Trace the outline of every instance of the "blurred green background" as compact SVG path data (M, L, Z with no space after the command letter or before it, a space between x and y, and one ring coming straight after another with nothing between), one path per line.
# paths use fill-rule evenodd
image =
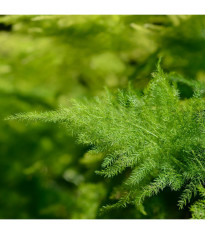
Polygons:
M119 197L111 195L111 186L121 182L121 177L110 179L105 179L93 173L100 167L101 155L93 155L85 152L89 149L77 144L74 138L67 136L66 130L58 126L51 124L4 121L5 117L15 113L33 111L44 111L58 108L59 105L68 106L70 98L80 98L98 96L104 94L104 86L114 91L120 88L126 88L130 82L137 90L142 91L150 80L151 74L155 69L159 57L163 56L162 67L166 72L175 72L183 76L187 80L197 80L203 82L205 78L205 16L187 16L161 15L153 16L147 15L97 16L93 15L75 16L54 15L50 16L28 16L12 15L8 16L0 16L0 132L0 218L64 218L90 219L101 218L190 218L191 216L188 208L182 211L178 211L177 204L178 194L167 190L163 191L158 196L151 198L145 202L146 215L131 205L125 209L119 209L100 215L99 210L102 206ZM190 98L193 93L192 87L173 74L173 78L176 82L181 94L181 98Z

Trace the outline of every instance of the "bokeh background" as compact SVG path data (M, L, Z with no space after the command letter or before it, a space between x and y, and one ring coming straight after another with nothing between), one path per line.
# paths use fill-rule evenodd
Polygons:
M94 156L87 153L88 149L76 143L74 138L68 136L65 129L53 124L17 122L3 120L9 115L21 112L53 110L61 105L69 107L69 100L73 98L88 98L103 95L106 87L113 91L124 88L131 84L140 92L145 88L151 77L151 73L155 70L158 59L162 57L162 68L167 72L172 72L172 77L180 91L181 98L191 98L193 91L191 83L197 80L203 83L205 79L205 16L143 15L110 15L106 16L85 15L81 16L63 15L41 16L1 15L0 20L0 166L0 218L27 219L56 218L71 219L120 218L191 218L189 208L179 211L177 207L178 194L167 190L163 191L157 196L145 201L146 216L133 206L122 209L113 210L109 213L99 214L99 210L102 206L119 197L111 195L112 185L120 182L121 178L106 179L95 174L95 170L99 169L102 158L101 154Z

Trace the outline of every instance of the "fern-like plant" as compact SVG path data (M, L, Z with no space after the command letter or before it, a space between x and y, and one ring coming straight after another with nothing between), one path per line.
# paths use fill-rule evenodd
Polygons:
M104 157L102 164L102 169L96 173L110 178L121 173L125 174L124 179L120 188L120 199L114 204L105 206L104 209L109 209L113 207L124 207L128 204L133 204L141 208L144 200L144 199L158 193L166 187L174 191L181 191L181 196L178 203L179 208L183 208L198 192L198 188L202 186L205 179L205 102L201 96L201 92L196 90L193 97L187 100L180 100L179 93L175 85L169 82L169 75L164 73L158 64L157 72L153 73L153 78L142 95L129 88L128 91L118 91L116 95L113 95L108 92L104 97L92 100L74 101L71 107L43 113L31 113L19 114L9 117L9 119L14 119L51 122L63 124L67 129L69 133L77 137L79 143L90 145L95 153L102 153ZM204 207L204 202L197 202L192 209L193 212L201 203ZM201 215L194 214L199 218Z
M198 189L199 193L202 198L202 199L197 201L191 206L192 218L195 219L205 219L205 188L203 186L199 186Z

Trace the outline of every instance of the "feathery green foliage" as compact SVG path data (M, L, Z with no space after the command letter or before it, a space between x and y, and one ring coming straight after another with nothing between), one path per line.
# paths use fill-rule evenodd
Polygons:
M110 95L112 99L121 98L134 93L142 101L140 94L147 85L150 79L150 74L155 68L155 64L158 57L163 56L162 68L166 71L176 71L167 77L179 91L181 105L188 103L195 92L204 97L205 84L199 81L205 81L205 38L204 34L205 22L205 16L201 15L105 15L45 15L8 15L0 17L0 100L1 118L20 112L28 112L32 111L43 112L53 110L62 105L68 107L67 100L74 98L101 96L105 85L111 92L125 88L130 81L135 91L130 90L130 94L124 91L119 92L118 97ZM90 146L77 145L74 138L67 135L65 130L57 125L43 124L26 124L22 122L1 120L0 125L0 173L2 178L0 182L0 218L98 218L99 208L106 204L112 204L120 199L119 205L125 203L132 194L126 196L129 192L128 186L138 190L137 194L142 193L140 187L144 187L157 177L156 161L149 157L141 159L136 167L126 169L112 178L96 175L94 171L99 170L103 157L108 165L115 159L107 156L105 152L101 153L94 151L86 153ZM126 209L112 209L99 217L107 218L191 218L188 206L180 211L175 204L181 191L173 192L167 187L164 191L151 198L146 198L143 206L128 205ZM198 200L198 194L195 198L191 198L191 203ZM196 192L191 182L188 188ZM120 160L114 167L120 166ZM190 191L186 191L184 195L189 195ZM108 169L105 165L101 171ZM125 154L121 161L126 159ZM182 186L186 189L187 184Z
M202 199L197 201L191 206L192 218L195 219L205 219L205 189L202 185L198 187L198 190Z
M124 207L128 204L133 204L139 207L143 204L144 199L158 193L168 187L174 191L180 191L181 195L178 202L179 208L183 208L197 193L197 189L203 184L205 177L205 125L204 116L205 102L201 97L201 91L196 88L195 92L192 98L187 100L180 100L178 91L175 85L169 83L169 75L164 73L158 64L157 72L153 73L153 78L142 95L130 88L127 92L119 90L116 95L112 95L107 90L107 94L103 97L92 100L73 101L71 107L43 113L32 113L18 114L8 118L13 119L51 122L63 124L71 135L77 137L78 142L92 147L91 151L103 154L102 169L96 173L106 177L111 178L122 173L123 175L122 181L119 189L120 195L118 202L104 207L104 209L109 209L113 207Z

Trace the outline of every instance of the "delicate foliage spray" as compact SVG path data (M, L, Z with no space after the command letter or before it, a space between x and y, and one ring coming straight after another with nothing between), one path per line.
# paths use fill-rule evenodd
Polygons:
M179 208L183 208L199 192L203 198L205 192L203 186L205 178L205 120L204 116L205 102L201 95L200 90L196 88L193 97L187 100L180 100L179 93L175 85L169 82L169 75L164 73L158 64L157 72L153 73L153 78L142 95L130 88L128 91L119 91L115 96L108 92L103 98L95 98L94 100L74 101L70 108L60 108L59 110L42 113L31 113L19 114L9 117L9 119L14 119L51 122L63 124L67 129L69 133L77 137L79 143L83 143L92 147L93 154L99 153L103 153L102 169L96 173L109 178L116 176L121 173L125 174L121 186L117 188L120 193L120 198L115 204L104 206L103 209L109 209L115 207L126 207L127 204L133 204L142 210L144 199L158 193L166 187L174 191L181 191L181 195L178 202ZM204 200L199 200L190 208L193 214L193 218L204 218L205 214L204 204Z

